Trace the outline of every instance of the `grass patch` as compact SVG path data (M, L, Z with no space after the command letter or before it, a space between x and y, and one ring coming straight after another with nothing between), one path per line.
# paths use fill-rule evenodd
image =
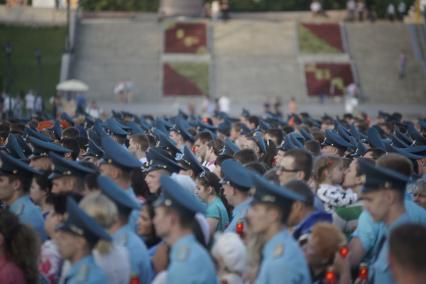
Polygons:
M25 92L30 89L37 91L45 98L52 96L55 92L56 86L59 80L61 60L61 57L64 50L66 35L66 27L34 27L20 26L0 25L0 46L1 50L0 63L0 85L3 90L10 74L11 81L9 91L14 97L20 92ZM12 45L11 66L8 72L7 62L4 50L4 45L8 42ZM38 68L35 55L35 51L38 47L41 51L41 68Z
M300 53L307 54L341 54L342 52L330 45L326 42L313 34L306 28L299 24L298 26L299 40L299 45Z
M209 95L209 67L207 63L170 63L170 66L177 72L195 84L204 94Z

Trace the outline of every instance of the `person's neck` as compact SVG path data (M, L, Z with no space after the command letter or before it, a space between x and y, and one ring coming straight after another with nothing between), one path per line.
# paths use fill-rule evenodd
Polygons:
M277 223L273 223L275 224L270 225L265 233L265 240L268 241L272 239L276 234L285 228L285 226L281 224Z
M424 284L425 282L426 277L425 273L415 274L410 273L406 273L401 277L397 277L399 278L397 282L397 283L404 284Z
M136 154L137 158L140 159L147 157L146 156L145 152L141 151L138 151Z
M329 179L327 178L323 180L320 184L329 185L333 185L334 187L335 183L334 183Z
M214 199L215 201L216 195L209 195L207 199L207 203L209 203L213 201Z
M127 224L123 224L119 219L109 230L109 233L113 234L123 227L124 226Z
M165 238L165 242L171 246L172 246L179 240L188 235L192 234L192 233L191 229L183 228L179 227L175 227L175 228L171 230L170 234Z
M212 154L213 155L209 155L208 160L207 158L208 163L211 163L216 161L217 157L216 155Z
M235 194L234 201L234 207L236 207L246 201L249 197L248 195L241 194L237 194L236 196Z
M400 218L406 211L403 202L399 203L395 203L390 209L384 221L387 225L391 225L392 224Z
M121 188L125 190L127 190L130 186L130 182L127 180L122 179L118 179L113 181Z
M302 210L301 215L301 219L300 217L299 223L306 219L310 214L315 211L314 208L308 207L304 207Z
M85 257L89 255L89 252L85 250L81 250L79 251L75 251L74 255L68 260L72 263L70 264L74 264L79 261Z
M5 203L9 206L10 206L18 199L23 196L25 195L20 191L15 191L15 192L9 200L5 200Z
M358 194L361 194L362 189L362 185L356 185L352 187L349 188L353 189L351 190Z

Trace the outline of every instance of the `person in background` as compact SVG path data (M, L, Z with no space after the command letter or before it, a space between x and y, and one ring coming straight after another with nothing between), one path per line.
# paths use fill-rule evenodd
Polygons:
M24 284L37 283L39 278L38 273L37 264L40 248L40 246L37 235L30 227L20 223L18 218L11 212L4 210L0 210L0 283L5 284Z
M57 243L59 251L62 257L70 262L71 266L64 275L65 283L108 283L107 276L104 271L100 269L96 263L92 254L93 250L100 239L111 240L111 238L100 225L96 223L94 219L87 215L77 204L71 197L67 197L67 217L66 221L57 227L58 234L55 240Z
M389 264L395 279L395 283L400 284L420 284L425 282L426 276L426 258L424 257L426 254L426 228L424 225L412 224L406 224L398 227L390 233L389 248Z
M332 218L331 214L323 211L315 210L314 205L314 194L306 183L302 181L298 180L292 180L285 185L288 189L304 197L304 201L294 201L291 210L289 217L288 224L291 227L293 227L293 235L296 240L300 240L305 239L312 229L314 225L320 222L325 222L332 223Z
M192 227L195 221L195 217L196 213L205 213L205 207L194 195L167 176L162 176L160 181L163 193L156 201L154 224L158 234L171 248L169 265L167 269L167 276L166 283L170 284L179 283L194 283L217 284L217 278L214 265L208 253L200 243L195 238Z
M318 157L314 164L313 173L317 188L316 193L320 200L324 203L325 209L327 212L332 213L336 207L343 207L355 203L358 199L358 195L350 189L343 189L342 184L344 176L344 166L343 161L339 156L326 155Z
M49 209L45 218L45 222L44 224L47 235L49 239L44 242L41 247L40 259L39 260L38 267L41 274L49 283L57 283L60 275L62 262L62 258L59 252L56 240L58 233L55 228L62 223L66 218L65 216L66 212L66 202L67 194L59 194L57 195L49 195L46 199L46 204ZM74 195L73 195L74 198L80 199Z
M48 177L49 174L42 174L40 175L36 175L34 176L31 184L30 193L30 197L33 202L40 207L42 213L44 218L46 218L46 216L50 208L46 202L46 200L51 193L50 194L51 185L51 181Z
M326 223L318 223L313 227L309 237L303 246L303 249L305 256L310 268L312 280L315 283L324 279L328 267L332 266L335 261L335 257L341 247L346 244L346 239L343 233L334 225ZM340 278L350 277L350 270L346 271L346 275L341 275Z
M211 250L211 253L215 261L216 265L217 273L219 277L220 283L237 284L244 284L243 277L242 277L247 268L246 260L247 256L246 248L243 242L236 233L228 232L222 234L217 237Z
M247 218L252 232L262 237L266 242L262 249L262 257L259 271L257 274L256 283L311 283L311 277L310 277L307 263L297 242L291 235L287 229L287 222L293 202L296 201L303 201L303 197L285 188L271 182L265 178L254 174L252 178L256 190L253 198L254 202L247 215Z
M106 273L110 284L129 284L131 272L129 254L125 247L109 241L100 240L97 244L93 252L96 264ZM100 225L106 230L109 231L116 221L118 217L118 210L114 203L105 196L99 192L95 192L90 194L82 199L79 206Z
M426 209L426 179L424 178L423 178L416 181L414 190L413 191L413 200L421 207Z
M206 216L210 229L210 233L213 235L216 231L223 232L229 224L229 220L228 213L225 207L221 198L221 187L219 178L214 174L207 171L203 171L196 179L196 183L197 187L196 192L197 196L205 203L207 204Z

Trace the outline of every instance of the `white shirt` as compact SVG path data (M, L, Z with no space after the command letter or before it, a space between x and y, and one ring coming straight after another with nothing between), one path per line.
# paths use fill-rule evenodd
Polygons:
M33 109L34 107L34 103L35 99L34 95L30 92L25 96L25 103L26 109Z

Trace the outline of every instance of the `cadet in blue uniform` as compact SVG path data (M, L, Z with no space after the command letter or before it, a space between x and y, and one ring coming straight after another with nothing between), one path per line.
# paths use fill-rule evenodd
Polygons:
M253 185L251 176L246 168L236 161L231 159L229 159L222 162L221 166L223 178L221 182L223 185L224 191L224 195L230 205L234 207L231 218L231 221L225 232L237 232L237 224L243 223L252 199L249 194L250 189Z
M68 217L66 221L58 227L59 234L57 240L58 249L63 258L71 262L71 267L66 274L64 283L69 284L104 283L109 283L106 274L96 264L92 254L92 250L99 239L111 240L111 237L106 233L102 227L98 224L80 208L69 196L67 202L67 207Z
M57 194L62 193L73 192L77 194L83 195L84 185L84 179L85 175L96 172L94 170L84 166L77 162L72 160L68 160L53 152L49 152L49 156L53 164L52 168L53 172L48 176L52 181L52 193Z
M102 192L115 203L118 209L119 217L118 223L113 227L118 229L113 234L113 238L116 243L127 248L130 257L131 269L131 280L137 279L139 283L150 283L152 275L149 253L144 243L135 233L128 223L128 220L132 210L140 210L140 205L134 199L130 197L109 178L101 175L97 178L98 184Z
M30 189L32 180L34 174L42 174L31 167L24 162L14 158L5 152L0 151L0 201L4 202L11 212L15 213L19 218L20 222L29 225L37 231L42 241L46 240L47 237L44 228L44 220L40 208L31 201L28 193Z
M131 186L130 175L131 170L133 169L142 167L142 163L126 149L111 138L111 137L104 135L101 139L102 147L104 154L103 160L100 166L101 173L109 177L125 192L133 199L137 202L136 196ZM133 210L130 217L129 224L132 229L136 232L137 225L137 221L139 217L139 210Z
M32 136L28 136L28 141L32 146L33 150L29 158L30 160L30 165L35 168L40 170L49 171L51 170L52 162L48 155L51 151L59 155L64 156L65 153L71 152L71 150L46 140L46 139L50 139L41 133L36 132L38 139Z
M247 216L252 231L265 237L266 241L262 251L262 260L256 281L257 284L278 283L291 283L298 284L311 283L311 279L309 269L304 255L297 242L288 231L285 225L289 215L293 201L303 201L303 197L260 176L254 175L253 179L255 187L254 203Z
M150 149L147 154L147 158L149 162L145 166L144 170L145 176L145 181L151 194L157 196L161 195L160 188L160 176L164 175L168 175L179 172L181 168L173 159L164 148L156 147Z
M193 195L186 189L182 187L171 178L167 176L162 176L160 181L163 193L156 202L154 223L157 233L171 248L169 265L167 271L167 279L166 283L171 284L191 283L210 284L217 284L217 279L214 265L208 253L201 244L197 242L192 232L192 225L195 220L195 213L205 213L205 206Z
M402 224L412 221L406 210L404 202L405 188L408 181L407 177L389 168L385 167L386 164L391 164L409 162L406 158L396 154L389 154L381 159L381 166L377 166L361 161L359 163L360 167L360 171L364 180L364 185L362 193L365 208L371 215L374 221L385 223L384 233L381 237L378 243L378 252L373 257L374 261L370 270L370 283L395 283L389 267L388 250L388 237L390 232L395 228Z

